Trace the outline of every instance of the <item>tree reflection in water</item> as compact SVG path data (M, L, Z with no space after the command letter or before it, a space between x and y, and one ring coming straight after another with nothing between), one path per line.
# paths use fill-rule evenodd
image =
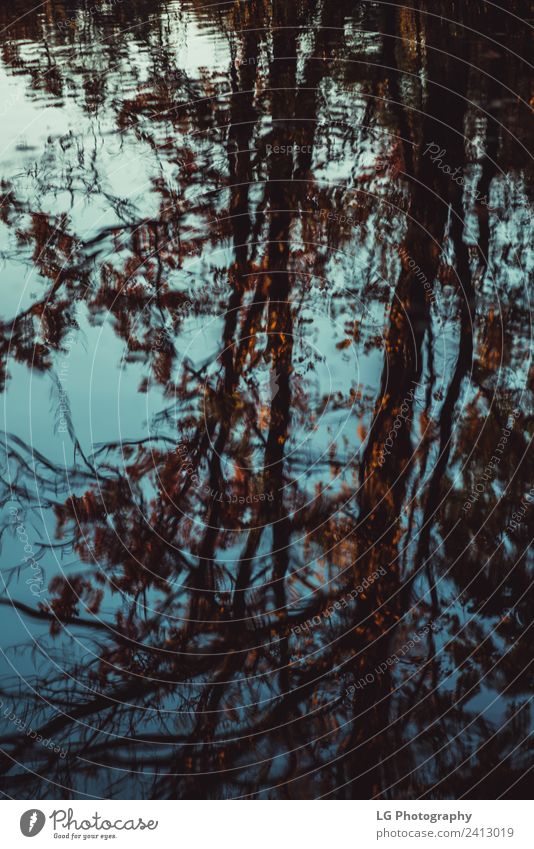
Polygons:
M533 273L528 42L527 3L513 1L507 13L485 2L394 5L342 0L208 3L129 0L95 9L73 0L41 6L19 0L0 11L6 112L14 117L3 156L2 217L5 304L0 336L5 418L2 543L6 635L2 687L2 790L15 798L234 798L489 798L526 796L531 749L529 621L532 559L528 549L532 486L529 276Z

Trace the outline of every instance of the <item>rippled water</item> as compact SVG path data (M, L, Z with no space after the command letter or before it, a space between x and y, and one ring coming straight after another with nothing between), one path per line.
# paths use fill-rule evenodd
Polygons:
M3 603L1 790L14 798L495 798L528 796L532 689L532 555L529 546L534 506L530 286L533 271L531 6L512 1L506 11L490 3L264 2L211 3L149 0L15 2L0 8L2 147L1 216L3 451L1 494Z

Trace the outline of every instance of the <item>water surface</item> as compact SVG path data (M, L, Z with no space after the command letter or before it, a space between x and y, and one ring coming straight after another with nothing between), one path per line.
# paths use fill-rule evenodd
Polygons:
M3 417L1 504L2 579L1 789L13 798L523 798L530 778L532 555L529 546L534 506L530 286L533 268L531 4L411 2L205 2L132 0L98 3L17 0L0 10L2 111L1 322Z

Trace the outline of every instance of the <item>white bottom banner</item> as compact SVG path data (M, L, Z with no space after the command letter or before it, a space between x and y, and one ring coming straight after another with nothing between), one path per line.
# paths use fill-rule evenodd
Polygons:
M35 846L57 846L67 842L92 845L176 847L182 845L206 847L212 845L226 849L270 849L274 847L337 845L357 849L378 846L421 848L499 846L505 849L532 849L534 844L530 802L520 801L401 801L397 802L329 801L119 801L39 801L32 807L28 801L9 800L3 803L3 846L28 846L28 840L35 838Z

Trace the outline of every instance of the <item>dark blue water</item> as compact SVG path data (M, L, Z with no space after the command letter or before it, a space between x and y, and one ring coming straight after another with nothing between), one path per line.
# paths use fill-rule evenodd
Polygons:
M1 267L2 433L1 528L2 580L1 791L14 798L525 798L531 763L533 462L530 286L533 272L531 9L519 0L505 10L484 2L395 6L379 2L166 2L149 1L18 3L1 8Z

